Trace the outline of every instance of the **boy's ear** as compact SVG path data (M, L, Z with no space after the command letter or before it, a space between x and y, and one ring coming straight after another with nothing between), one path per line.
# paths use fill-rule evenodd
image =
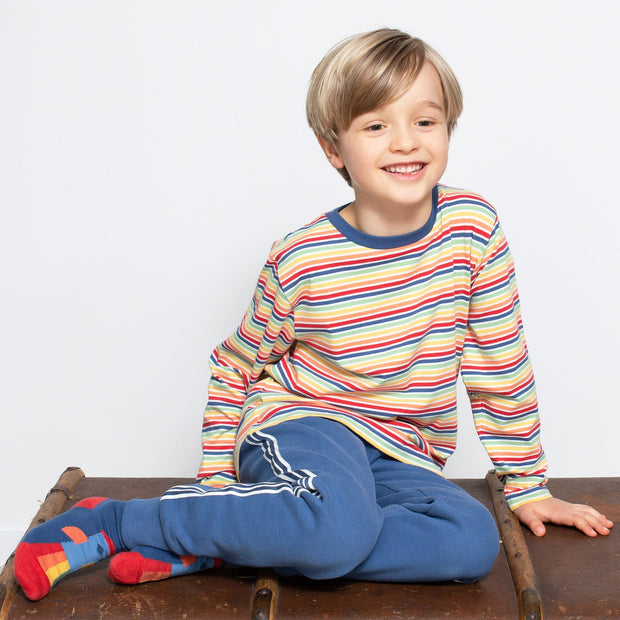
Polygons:
M317 134L317 138L322 149L327 157L328 160L333 167L337 169L341 169L345 167L344 161L341 158L335 145L330 142L326 140L321 136Z

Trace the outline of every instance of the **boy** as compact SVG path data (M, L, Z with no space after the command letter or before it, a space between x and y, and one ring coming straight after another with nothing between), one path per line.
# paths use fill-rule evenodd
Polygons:
M568 504L551 497L545 486L546 463L539 439L539 419L533 378L523 334L513 264L494 209L479 196L437 185L447 165L449 138L462 108L459 84L444 60L423 42L399 31L385 29L348 38L328 53L315 70L308 93L307 117L327 158L354 189L354 202L325 214L275 244L262 271L251 305L238 330L213 352L208 404L203 429L203 459L196 484L172 488L161 498L123 502L92 497L27 534L15 553L15 574L29 599L43 598L58 579L83 566L113 554L108 573L120 583L137 583L196 571L221 563L272 567L280 573L322 579L338 577L386 581L477 580L491 569L499 547L493 518L483 506L439 474L456 444L456 380L460 371L470 395L477 431L505 485L506 498L520 520L541 536L545 521L575 526L590 536L608 533L613 524L591 507Z

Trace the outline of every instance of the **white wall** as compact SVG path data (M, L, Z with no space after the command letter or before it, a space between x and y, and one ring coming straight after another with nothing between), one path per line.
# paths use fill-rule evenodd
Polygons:
M416 1L213 2L1 0L0 7L0 351L1 472L0 561L4 560L65 466L78 465L90 476L193 476L200 458L199 429L206 396L209 351L237 325L271 242L321 212L348 201L349 189L324 161L304 119L305 88L312 69L327 48L348 34L389 24L424 37L453 64L465 93L465 110L455 137L445 182L482 192L498 207L516 258L527 334L539 386L545 443L553 476L617 476L619 341L617 321L620 211L614 189L619 167L617 3L544 2ZM454 477L482 476L488 467L463 405L459 448L447 471Z

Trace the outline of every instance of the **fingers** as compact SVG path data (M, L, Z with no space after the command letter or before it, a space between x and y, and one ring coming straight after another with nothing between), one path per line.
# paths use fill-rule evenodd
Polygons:
M593 537L599 535L609 535L610 531L614 524L595 509L588 505L572 504L567 504L563 508L563 512L567 522L562 524L574 526L588 536Z
M544 522L549 522L554 524L574 527L590 537L594 537L598 535L608 535L614 523L589 505L573 504L554 498L548 499L519 506L515 511L516 516L537 536L543 536L545 532Z
M591 536L596 536L597 534L604 535L609 535L610 530L613 526L613 522L608 519L603 515L593 509L595 514L594 515L583 517L586 524L583 528L579 527L585 533Z
M546 529L541 519L537 517L534 513L530 514L526 514L522 516L518 515L521 522L529 528L536 536L541 537L545 535Z
M530 529L537 537L543 537L546 533L546 529L542 521L537 519L528 524L527 524Z
M579 517L575 519L574 523L574 527L578 529L588 536L591 537L596 537L597 535L596 523L591 523L588 519ZM606 532L609 533L609 531Z

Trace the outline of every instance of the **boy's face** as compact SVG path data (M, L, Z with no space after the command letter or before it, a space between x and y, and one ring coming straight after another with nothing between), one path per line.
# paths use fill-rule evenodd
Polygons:
M336 146L319 140L331 164L336 168L346 167L355 193L355 209L369 209L388 218L392 215L399 220L408 215L420 214L429 217L432 204L432 191L445 170L448 158L448 133L443 104L443 92L439 78L434 68L427 64L421 70L411 87L398 99L382 107L355 118L348 130L340 132Z

